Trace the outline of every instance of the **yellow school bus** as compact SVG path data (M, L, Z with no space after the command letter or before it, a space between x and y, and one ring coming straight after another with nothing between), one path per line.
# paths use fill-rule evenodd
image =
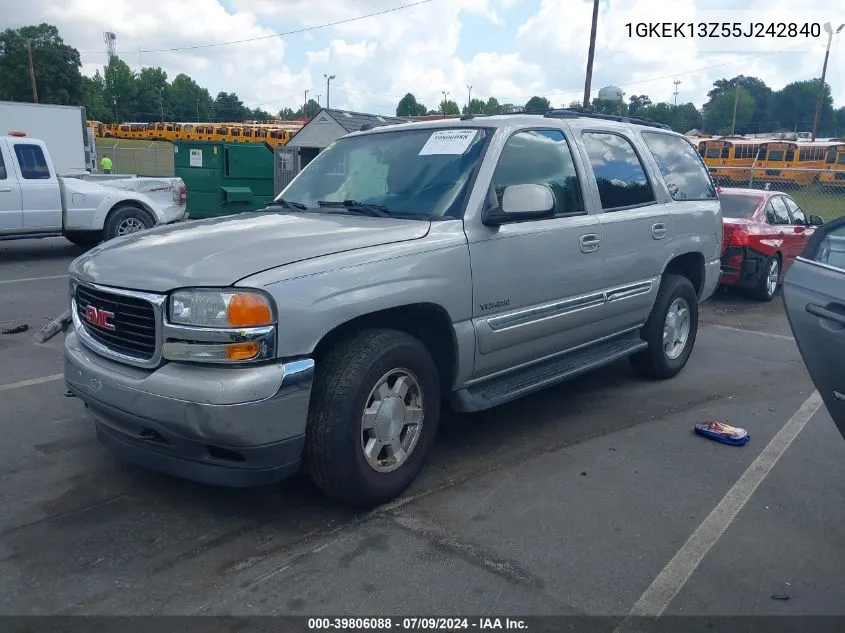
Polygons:
M715 180L733 183L743 183L748 181L751 175L750 169L743 169L752 167L760 151L761 141L757 139L747 139L740 137L724 137L717 139L704 140L699 143L699 152Z
M779 182L791 184L797 186L806 186L818 180L820 171L824 168L826 153L830 143L783 141L769 141L761 145L759 167L754 169L754 179L768 182Z
M826 151L824 168L819 175L819 182L826 186L839 187L845 187L845 139L834 139L832 144L828 146Z

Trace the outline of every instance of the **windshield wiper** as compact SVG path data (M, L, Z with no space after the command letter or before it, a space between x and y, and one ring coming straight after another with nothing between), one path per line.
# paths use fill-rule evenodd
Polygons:
M268 203L265 207L265 209L271 209L274 207L281 207L292 210L307 210L307 206L301 203L289 201L282 199L278 199Z
M353 213L358 213L374 217L391 217L388 208L382 205L371 204L358 202L354 200L345 200L341 201L318 201L317 204L321 207L343 208Z

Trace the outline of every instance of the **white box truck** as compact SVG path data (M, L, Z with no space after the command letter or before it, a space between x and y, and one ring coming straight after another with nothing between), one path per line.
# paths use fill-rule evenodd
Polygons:
M19 102L0 101L0 135L22 133L44 141L48 148L56 171L60 175L67 176L83 174L96 171L96 151L93 140L87 125L86 109L81 106L65 106Z

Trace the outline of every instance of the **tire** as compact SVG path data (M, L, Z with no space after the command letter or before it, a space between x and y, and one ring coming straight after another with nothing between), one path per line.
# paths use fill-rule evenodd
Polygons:
M156 224L147 212L136 207L128 206L122 206L111 211L106 221L104 228L104 239L108 240L140 230L151 228ZM137 227L131 231L132 227Z
M750 294L755 299L759 301L766 302L772 301L777 291L781 269L781 261L779 255L775 253L766 263L764 270ZM769 279L774 274L776 278L773 285L769 283Z
M678 374L685 366L692 352L696 337L699 317L698 308L698 298L690 280L683 276L674 274L666 274L663 278L651 315L642 330L641 335L648 345L647 349L632 356L631 363L634 370L640 375L655 379L668 379ZM674 311L677 305L687 310L687 328L681 326L686 336L682 347L667 351L664 346L664 328L671 307Z
M329 497L355 507L369 509L397 497L409 486L421 470L437 431L440 412L440 382L436 366L430 354L420 341L403 332L392 330L365 330L335 345L318 366L312 394L307 426L304 456L305 468L314 484ZM409 450L405 461L388 472L380 472L369 463L364 453L365 437L372 440L373 431L364 431L363 415L373 390L383 377L394 371L406 371L406 384L412 385L404 402L414 404L414 398L419 393L421 414L415 443L405 444ZM412 438L412 427L406 427L405 441Z
M102 233L98 232L83 232L79 233L70 233L63 235L68 241L77 246L89 248L98 245L102 240Z

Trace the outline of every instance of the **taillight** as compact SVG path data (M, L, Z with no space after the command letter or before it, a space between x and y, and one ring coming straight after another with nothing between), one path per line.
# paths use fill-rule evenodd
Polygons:
M730 236L730 246L741 247L747 247L750 243L748 234L744 231L739 229L734 229Z
M185 204L187 197L187 192L186 187L183 183L178 189L173 189L173 194L174 204L181 205Z

